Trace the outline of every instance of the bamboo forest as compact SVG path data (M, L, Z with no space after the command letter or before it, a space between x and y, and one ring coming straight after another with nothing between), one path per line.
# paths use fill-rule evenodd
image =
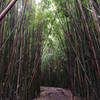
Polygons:
M100 0L0 0L0 100L100 100Z

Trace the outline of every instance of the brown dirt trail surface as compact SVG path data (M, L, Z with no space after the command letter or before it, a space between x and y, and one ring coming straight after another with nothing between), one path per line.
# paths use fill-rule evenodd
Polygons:
M66 90L61 88L47 87L41 87L41 92L39 97L33 100L73 100L71 91L70 90ZM79 100L79 99L78 98L78 100Z

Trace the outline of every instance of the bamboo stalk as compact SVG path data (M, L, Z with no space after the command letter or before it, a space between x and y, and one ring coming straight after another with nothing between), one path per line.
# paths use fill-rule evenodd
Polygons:
M92 12L93 10L92 15L96 23L97 29L99 34L98 35L98 40L100 44L100 26L97 14L96 15L96 11L93 5L93 1L91 0L89 0L90 4L91 4L92 10Z
M0 22L2 20L11 8L13 7L17 0L12 0L8 5L0 14Z
M95 66L98 72L100 78L100 68L98 62L98 61L94 47L92 41L91 36L89 30L88 25L86 21L86 19L84 13L84 12L81 5L80 0L76 0L78 5L78 6L81 16L82 21L84 26L86 38L88 42L89 47L94 59Z
M17 85L16 92L17 100L19 100L19 94L20 82L20 77L21 73L22 63L23 57L22 59L23 53L23 44L24 42L22 38L20 49L20 58L19 65L18 72Z

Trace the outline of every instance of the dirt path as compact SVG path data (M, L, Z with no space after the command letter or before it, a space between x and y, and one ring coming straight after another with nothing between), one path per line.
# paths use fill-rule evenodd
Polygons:
M36 99L33 100L72 100L72 94L70 90L66 90L61 88L47 87L41 87L41 92L40 97L39 97Z

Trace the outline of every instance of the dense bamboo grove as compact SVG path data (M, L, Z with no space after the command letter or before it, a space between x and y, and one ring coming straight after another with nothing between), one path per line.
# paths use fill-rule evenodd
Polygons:
M35 0L16 0L12 5L8 11L6 11L5 15L2 15L2 11L4 11L8 4L9 4L10 0L0 0L0 59L0 100L31 100L38 95L41 91L39 86L49 86L60 87L71 90L74 96L84 97L88 100L98 100L100 97L100 1L98 0L43 0L39 2Z

